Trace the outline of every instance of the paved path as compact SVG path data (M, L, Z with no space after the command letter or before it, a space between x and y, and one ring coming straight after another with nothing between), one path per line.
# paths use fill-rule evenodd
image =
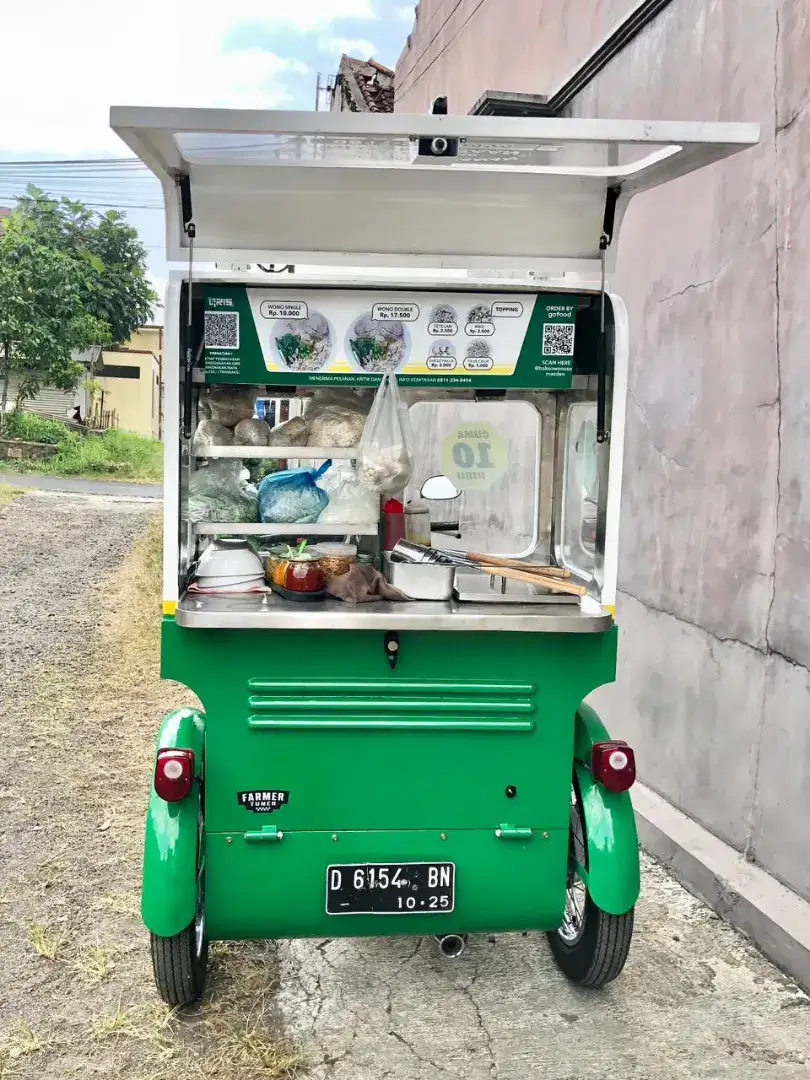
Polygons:
M0 484L7 484L15 487L66 492L81 494L110 495L119 495L140 498L162 499L163 490L162 485L75 478L36 474L21 474L0 472Z

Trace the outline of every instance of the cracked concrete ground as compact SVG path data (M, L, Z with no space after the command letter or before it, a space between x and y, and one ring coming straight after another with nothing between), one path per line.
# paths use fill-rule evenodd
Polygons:
M315 1080L436 1080L453 1076L465 1080L613 1080L708 1080L714 1078L798 1080L810 1076L810 1000L735 931L684 890L657 864L645 857L643 893L637 911L636 936L625 973L603 992L572 987L555 968L542 934L474 937L460 960L443 960L430 939L341 940L284 942L277 946L280 986L277 999L284 1026L313 1064L308 1074Z

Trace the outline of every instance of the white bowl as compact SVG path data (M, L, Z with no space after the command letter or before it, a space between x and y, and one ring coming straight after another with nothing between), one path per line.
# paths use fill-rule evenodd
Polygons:
M264 574L263 562L245 540L220 539L212 542L201 555L197 567L197 578L238 579L254 578Z
M251 592L254 586L265 584L263 578L257 578L249 581L238 583L222 584L219 582L216 584L203 585L199 580L197 583L201 588L209 588L218 592L230 593Z
M233 586L249 584L260 582L264 580L263 576L250 575L248 576L214 577L209 577L197 578L195 583L204 588L218 588L224 586Z

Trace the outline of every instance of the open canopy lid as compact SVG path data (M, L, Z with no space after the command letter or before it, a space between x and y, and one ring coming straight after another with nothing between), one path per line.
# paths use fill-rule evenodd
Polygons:
M757 142L757 125L724 123L650 123L631 121L112 107L111 126L162 182L166 207L167 258L174 261L188 258L189 232L195 233L195 259L225 262L291 262L299 264L519 268L545 273L592 273L600 267L602 245L608 243L608 270L612 265L620 221L631 195L710 164ZM436 138L458 140L456 156L430 156L430 142Z

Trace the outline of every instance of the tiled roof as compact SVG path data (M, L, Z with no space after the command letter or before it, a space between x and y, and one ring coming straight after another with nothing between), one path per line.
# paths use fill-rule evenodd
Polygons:
M394 71L372 59L365 61L344 54L340 62L341 91L350 111L393 112L394 106Z

